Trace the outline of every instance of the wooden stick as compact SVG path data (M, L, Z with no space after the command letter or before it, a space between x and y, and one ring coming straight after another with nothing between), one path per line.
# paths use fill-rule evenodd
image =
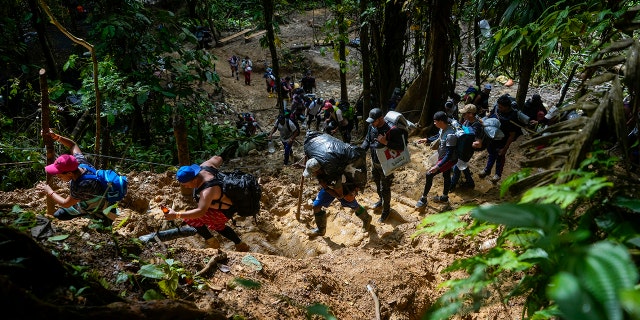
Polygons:
M374 301L375 307L376 318L377 320L381 320L380 309L380 305L379 300L373 288L374 287L369 284L365 287L367 287L367 289L370 293L371 294Z
M302 200L302 197L304 185L304 175L302 175L300 183L300 188L298 198L297 209L296 214L296 218L299 222L300 220L300 216Z

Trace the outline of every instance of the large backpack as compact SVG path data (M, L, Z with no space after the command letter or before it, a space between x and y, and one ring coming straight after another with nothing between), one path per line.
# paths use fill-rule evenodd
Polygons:
M106 169L104 170L98 170L86 164L81 164L78 166L88 171L80 177L80 181L90 179L95 179L99 181L105 189L105 193L104 196L109 203L114 203L123 199L127 193L128 183L127 177L119 174L113 170Z
M201 168L213 174L217 177L205 182L202 186L194 190L194 199L199 202L199 195L202 190L216 185L220 185L223 193L234 203L230 204L237 210L237 214L244 217L255 216L260 212L261 205L260 201L262 193L261 187L257 178L253 175L236 169L230 172L222 172L212 167L204 167ZM215 203L222 203L219 198Z
M347 101L340 101L338 104L339 109L342 111L343 118L348 120L350 121L354 120L355 116L355 111L354 107L350 105L351 104Z
M476 138L476 134L474 129L470 126L460 125L459 123L455 127L456 131L457 141L456 150L458 159L467 162L470 160L474 152L473 143Z

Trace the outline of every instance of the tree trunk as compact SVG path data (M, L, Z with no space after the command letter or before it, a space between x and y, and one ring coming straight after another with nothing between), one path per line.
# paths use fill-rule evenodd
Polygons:
M278 110L278 114L283 114L283 96L282 87L280 83L279 63L275 41L275 33L273 25L273 19L274 7L273 0L262 0L263 7L263 11L265 23L266 35L269 49L271 56L272 67L273 73L275 77L277 93L277 103L276 107Z
M55 59L51 50L51 46L47 36L45 20L45 15L43 15L38 5L35 0L29 0L28 3L33 16L32 17L32 21L33 25L37 32L39 41L43 55L47 65L47 70L49 70L49 75L51 79L58 79L58 74L57 65Z
M46 148L46 164L52 164L55 160L55 152L52 138L48 133L50 129L49 125L50 121L49 99L48 88L46 73L45 69L40 69L39 74L39 80L41 95L41 121L44 144ZM53 215L55 208L55 204L51 197L46 197L47 215ZM49 174L46 174L46 181L47 185L52 186L53 184L53 176Z
M520 71L518 82L518 90L516 96L516 102L521 109L526 99L531 77L532 76L535 64L538 59L537 54L539 48L535 47L531 50L527 49L523 49L521 52L521 56Z
M371 56L369 48L370 42L369 38L370 26L369 22L360 21L361 28L360 31L360 47L362 59L362 68L363 90L362 92L363 106L361 111L364 119L366 119L369 112L373 107L371 104L371 76L372 72L371 65ZM360 17L368 9L369 0L360 0ZM359 118L357 121L361 121Z
M348 37L347 30L344 19L344 14L343 10L339 9L342 4L342 0L337 0L336 3L337 13L336 11L338 28L339 38L338 42L339 60L340 88L341 88L340 95L340 101L348 101L347 81L346 76L347 69L345 40Z
M398 111L419 111L419 116L418 123L420 127L431 129L433 115L437 110L442 110L449 91L443 84L448 83L450 78L451 55L449 46L443 46L442 43L451 43L450 34L449 35L453 2L446 1L430 0L430 4L427 7L431 8L429 23L430 26L427 58L424 69L415 81L411 84L397 108ZM415 120L418 115L411 113L407 113L408 118ZM420 109L414 109L414 106Z
M395 1L391 2L386 2L384 6L384 20L382 28L382 35L381 42L378 46L377 65L379 72L379 81L380 85L379 90L380 101L384 106L389 101L395 88L400 88L402 84L400 71L401 67L404 62L404 56L403 51L408 21L407 14L403 11L404 1Z
M174 136L176 140L177 153L178 157L178 162L180 166L189 165L191 164L188 145L187 132L185 121L182 115L179 114L177 108L174 107L173 124ZM181 193L184 195L190 195L192 190L181 186Z

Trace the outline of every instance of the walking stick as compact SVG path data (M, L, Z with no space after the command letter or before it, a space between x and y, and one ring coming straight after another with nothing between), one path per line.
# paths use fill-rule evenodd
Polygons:
M300 220L300 214L302 201L302 197L304 185L304 173L301 177L298 199L296 215L296 218L299 222ZM307 156L303 157L304 161L305 165L306 164Z

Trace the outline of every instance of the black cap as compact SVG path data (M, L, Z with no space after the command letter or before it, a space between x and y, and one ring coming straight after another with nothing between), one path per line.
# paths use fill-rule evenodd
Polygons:
M384 116L383 111L379 108L373 108L369 113L369 117L365 120L369 123L372 123L379 118Z

